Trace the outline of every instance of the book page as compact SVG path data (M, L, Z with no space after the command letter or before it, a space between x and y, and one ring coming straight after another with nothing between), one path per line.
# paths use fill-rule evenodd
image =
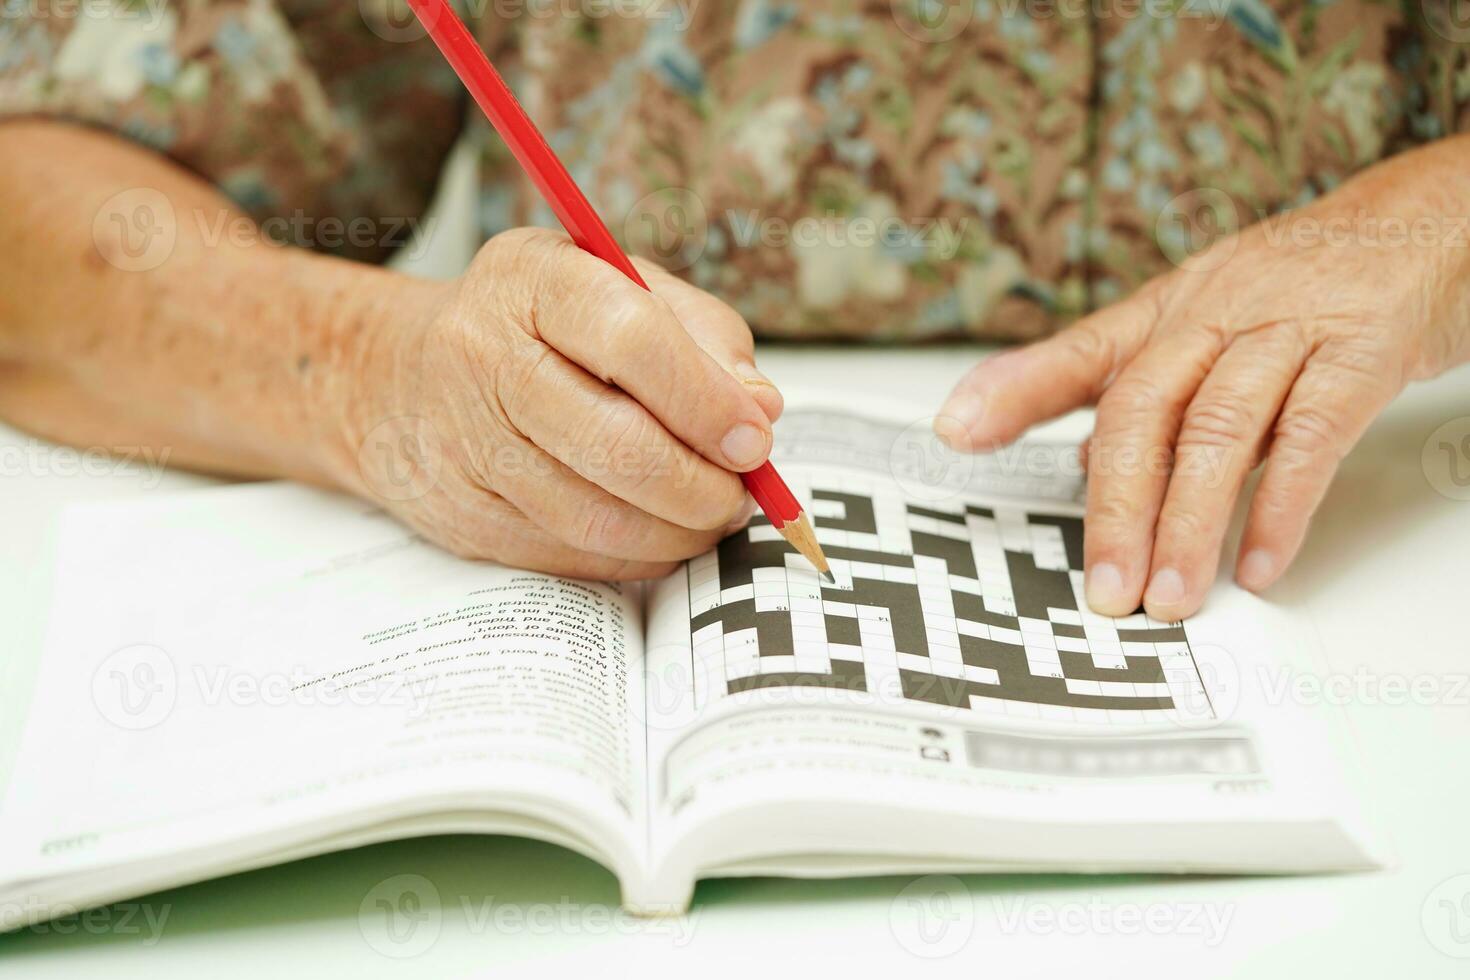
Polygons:
M611 585L571 581L456 559L361 503L300 487L263 484L74 510L64 519L53 622L12 784L1 815L6 879L41 878L258 838L303 847L315 836L444 810L504 812L541 819L601 861L637 865L644 847L641 628L637 594Z
M656 837L672 842L717 826L726 814L741 813L750 846L777 846L782 826L755 843L762 805L794 811L809 802L820 823L778 846L911 852L966 843L918 833L900 838L843 819L877 805L1017 822L1314 819L1324 813L1323 763L1297 714L1251 695L1261 667L1294 652L1289 625L1257 598L1221 582L1203 614L1185 623L1096 615L1082 598L1083 472L1075 445L1029 444L981 456L953 453L932 436L932 420L793 399L778 429L776 464L806 505L837 582L829 585L761 518L659 585L651 600L648 633L650 768ZM1109 855L1137 865L1144 856L1121 843L1069 858L1106 867ZM1051 859L1070 854L1054 834Z

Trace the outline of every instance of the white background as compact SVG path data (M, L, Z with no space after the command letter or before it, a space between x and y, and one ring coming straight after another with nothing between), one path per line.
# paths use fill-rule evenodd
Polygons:
M1425 442L1444 424L1463 419L1451 442L1470 432L1470 370L1412 388L1376 423L1343 466L1298 563L1267 598L1317 623L1333 691L1343 696L1370 799L1398 856L1397 867L1377 874L1295 879L1183 879L1067 876L862 879L827 883L751 880L703 883L692 916L680 923L637 923L615 917L616 884L601 867L552 846L506 838L437 838L377 846L166 892L70 926L71 935L34 931L0 937L0 974L69 977L101 970L113 976L251 976L284 968L289 975L618 976L902 975L915 969L966 977L1328 976L1421 978L1470 975L1470 629L1470 500L1448 480L1450 458ZM204 478L94 462L80 475L75 458L0 427L0 625L0 784L10 772L47 619L52 519L67 502L207 486ZM954 346L911 349L766 348L758 361L778 384L833 385L858 393L879 391L937 406L943 394L987 348ZM425 898L411 928L390 936L373 900L406 884ZM456 269L465 254L469 226L445 219L438 224L426 270ZM468 200L463 158L448 181L447 201ZM1091 421L1082 412L1048 433L1081 436Z

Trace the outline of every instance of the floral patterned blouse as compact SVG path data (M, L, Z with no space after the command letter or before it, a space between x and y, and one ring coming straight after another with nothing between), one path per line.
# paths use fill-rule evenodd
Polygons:
M1470 2L1455 0L461 0L459 7L582 186L630 250L654 258L730 302L765 336L908 338L960 334L1029 339L1115 298L1186 255L1199 238L1320 196L1367 163L1470 126ZM40 114L98 126L153 148L209 180L256 219L299 229L327 219L366 219L379 236L307 236L311 245L374 261L403 239L386 231L420 220L451 144L467 131L483 151L479 220L486 235L523 223L555 224L399 0L0 0L0 115Z

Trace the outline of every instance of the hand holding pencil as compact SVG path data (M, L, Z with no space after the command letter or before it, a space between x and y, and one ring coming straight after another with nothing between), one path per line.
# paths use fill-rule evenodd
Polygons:
M618 244L446 0L409 0L412 9L578 247L606 262L639 287L650 291L647 282ZM765 457L771 448L766 433L747 421L729 427L714 454L705 449L704 456L740 472L745 486L776 529L830 582L832 575L812 527L795 497ZM690 338L676 327L656 333L644 356L676 352ZM582 348L596 349L603 344L590 334L596 331L572 329L565 341ZM703 422L696 418L665 418L676 435L684 431L700 432ZM642 401L637 382L630 386L614 375L602 375L604 381L617 384ZM684 381L676 375L651 388L678 387ZM710 413L703 398L696 399L695 415ZM586 324L595 324L606 315L590 309ZM753 452L759 439L765 441L758 454Z

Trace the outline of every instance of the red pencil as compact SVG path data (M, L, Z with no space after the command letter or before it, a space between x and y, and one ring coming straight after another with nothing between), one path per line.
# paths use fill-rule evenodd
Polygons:
M616 267L640 287L649 288L632 263L474 39L445 0L408 0L409 5L484 113L577 245ZM827 561L799 502L769 461L757 469L740 475L747 489L776 529L829 581L834 581Z

